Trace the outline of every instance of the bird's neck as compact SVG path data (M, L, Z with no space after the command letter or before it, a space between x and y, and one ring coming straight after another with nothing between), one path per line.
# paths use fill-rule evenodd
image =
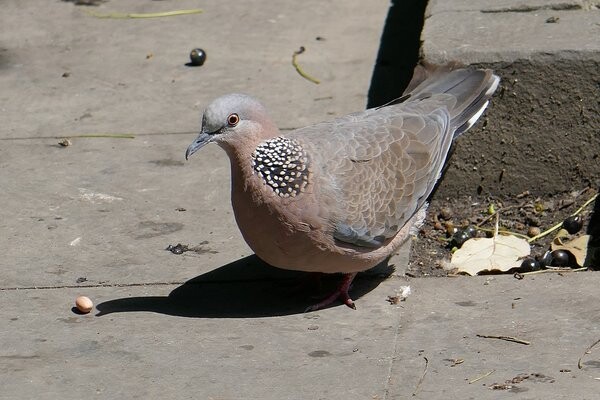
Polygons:
M258 184L255 174L253 174L252 161L252 155L258 145L266 139L264 135L252 134L247 134L230 140L223 140L218 143L220 147L224 149L230 159L232 184L232 195L237 190L243 192L249 191L249 186ZM278 129L276 132L279 133Z
M264 121L261 125L250 131L238 136L225 137L218 143L226 152L231 162L232 170L237 168L246 169L251 173L251 157L256 148L261 142L280 135L279 129L273 124L269 122L269 126L265 126ZM268 135L264 133L269 132L271 133Z
M252 173L251 166L251 159L253 150L257 147L258 142L253 142L243 145L239 145L239 143L232 144L230 143L218 143L226 152L230 161L232 181L232 187L236 187L241 183L243 188L246 184L244 181L246 181Z

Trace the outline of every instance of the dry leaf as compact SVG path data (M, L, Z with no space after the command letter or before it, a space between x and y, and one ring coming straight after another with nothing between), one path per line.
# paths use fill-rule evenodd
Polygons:
M585 261L587 256L590 237L590 235L584 235L565 243L560 239L562 238L557 237L552 241L551 248L553 250L564 250L570 252L575 258L577 263L580 267L584 267Z
M505 272L513 268L519 267L522 262L522 258L530 254L530 246L527 240L511 235L498 235L492 238L473 238L466 241L461 248L456 251L452 256L450 266L457 269L459 273L465 273L469 275L475 275L485 271L494 271Z

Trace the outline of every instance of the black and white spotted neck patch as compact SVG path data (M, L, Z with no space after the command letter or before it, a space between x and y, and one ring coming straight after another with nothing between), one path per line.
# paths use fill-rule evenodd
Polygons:
M279 136L260 143L252 154L252 166L254 170L274 191L278 195L282 197L295 197L305 189L309 182L309 173L308 168L309 160L308 156L299 143L295 140Z

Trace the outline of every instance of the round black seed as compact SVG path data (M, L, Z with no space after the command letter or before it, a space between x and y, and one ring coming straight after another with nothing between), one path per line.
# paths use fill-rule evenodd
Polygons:
M472 226L469 226L465 228L464 231L468 236L472 238L477 236L477 230L476 228Z
M456 247L460 248L467 240L471 238L464 230L460 229L458 229L453 235L451 241L451 246Z
M206 53L203 49L199 48L195 48L197 49L193 49L190 53L190 63L195 66L200 66L204 64L207 58Z
M552 252L552 266L567 266L569 263L569 253L564 250L556 250Z
M583 225L583 221L581 217L582 216L576 215L578 216L571 216L565 219L562 224L563 228L566 229L569 234L574 234L580 231Z
M552 263L553 257L551 252L550 251L546 251L543 256L539 259L539 261L542 267L550 266Z
M519 268L520 273L521 272L529 272L536 271L541 269L541 265L540 262L533 258L529 257L524 259Z

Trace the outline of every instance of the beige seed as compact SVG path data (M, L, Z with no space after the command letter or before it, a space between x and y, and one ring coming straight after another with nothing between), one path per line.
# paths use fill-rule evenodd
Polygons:
M89 298L85 296L80 296L76 298L75 304L77 309L81 312L86 314L90 312L93 308L93 303L90 298Z

